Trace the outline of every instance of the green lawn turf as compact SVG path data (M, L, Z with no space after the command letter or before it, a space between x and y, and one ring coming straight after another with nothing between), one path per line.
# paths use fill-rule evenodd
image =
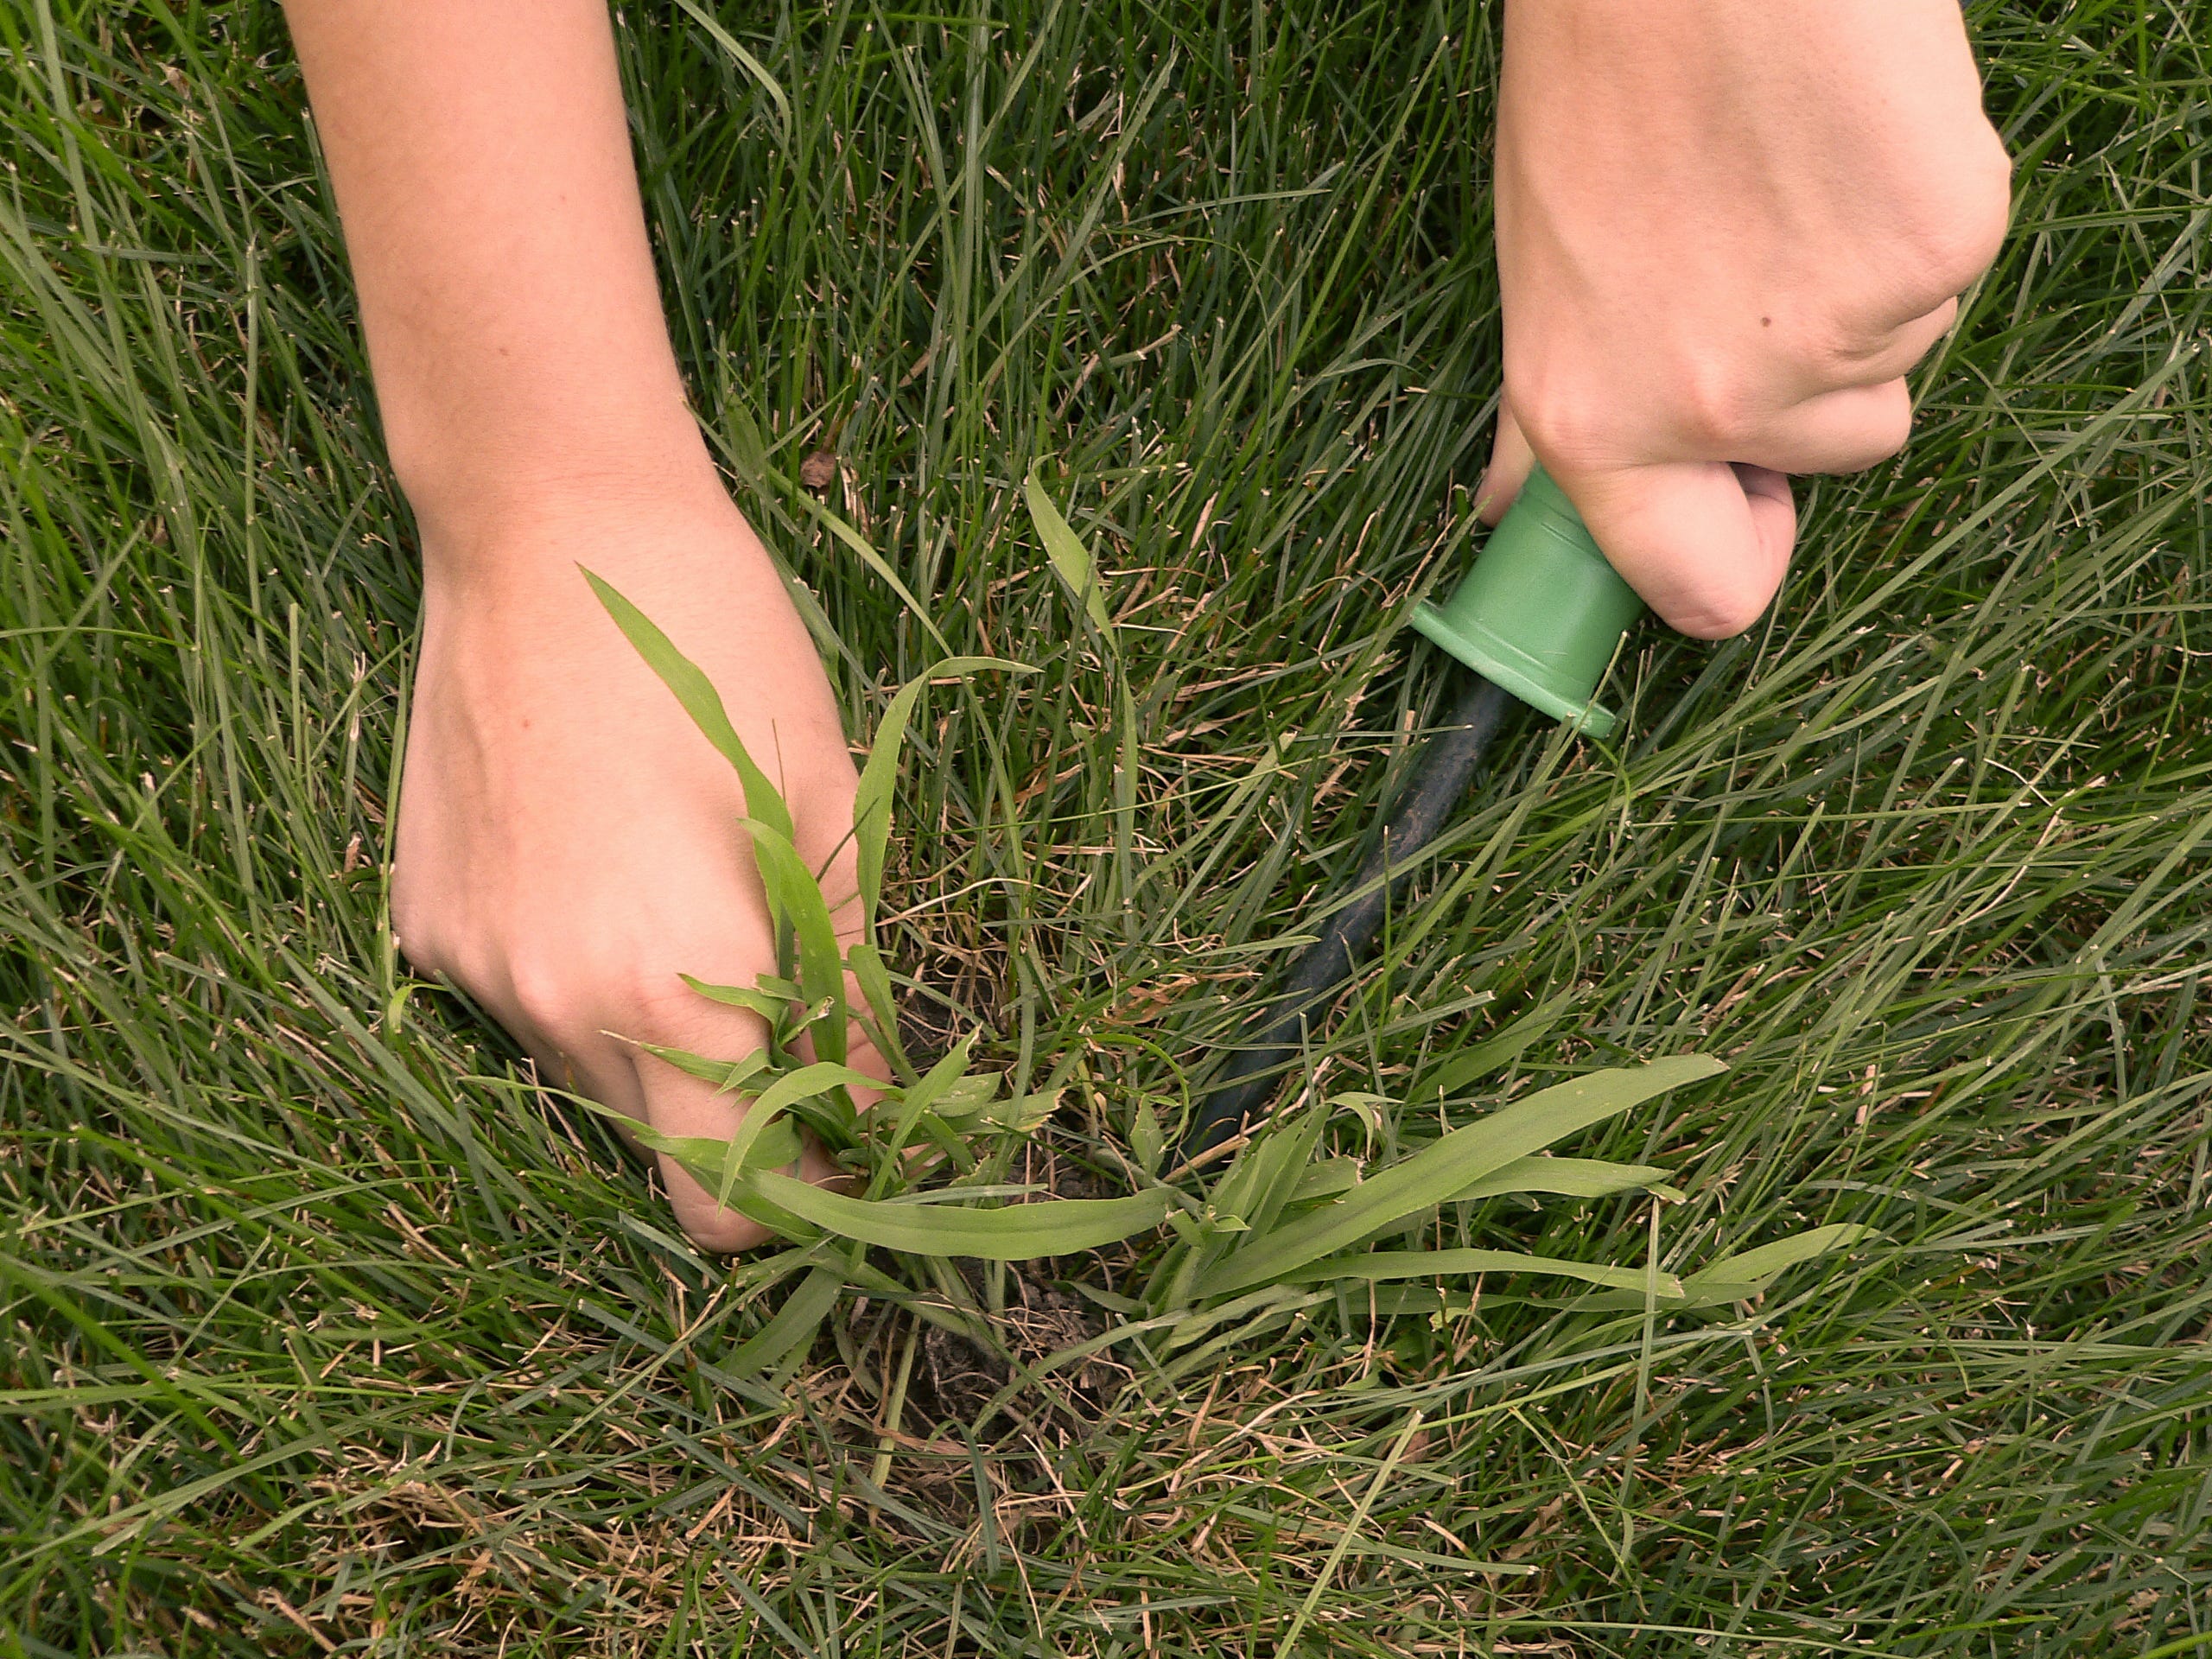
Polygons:
M1032 1387L980 1427L898 1322L842 1316L785 1388L718 1370L774 1301L683 1245L596 1122L532 1094L500 1035L395 962L385 926L386 827L416 606L411 530L384 473L339 243L276 9L20 0L0 16L0 1653L2163 1655L2212 1653L2212 901L2209 16L2193 0L1974 7L1993 109L2019 162L2016 232L1921 386L1919 435L1896 465L1808 487L1802 556L1771 620L1717 650L1645 628L1610 683L1627 715L1618 750L1567 741L1522 715L1313 1065L1325 1089L1388 1094L1521 1014L1549 1010L1516 1065L1462 1097L1384 1109L1366 1151L1415 1144L1507 1091L1619 1060L1701 1049L1734 1067L1567 1148L1669 1166L1688 1201L1449 1209L1443 1240L1678 1268L1830 1220L1882 1235L1724 1314L1608 1323L1494 1281L1421 1318L1346 1300L1175 1390L1134 1364ZM630 9L623 48L677 344L743 505L805 587L856 737L945 641L1044 671L938 692L903 781L892 901L901 959L997 1033L988 1051L1026 1080L1079 1048L1054 1155L1102 1169L1144 1099L1172 1116L1312 900L1354 866L1389 766L1444 681L1404 614L1462 559L1499 378L1483 182L1498 21L1489 5L1103 0L899 10L718 3L773 91L674 5ZM1042 558L1019 487L1032 465L1100 557L1118 646L1099 649ZM1117 1284L1123 1255L1058 1264L1062 1279ZM911 614L853 541L924 598ZM801 464L828 448L839 472L810 494Z

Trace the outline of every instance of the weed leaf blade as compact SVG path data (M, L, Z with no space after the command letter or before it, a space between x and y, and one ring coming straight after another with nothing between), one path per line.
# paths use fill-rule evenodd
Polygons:
M1515 1161L1479 1179L1453 1196L1454 1201L1471 1201L1510 1193L1540 1192L1585 1199L1611 1197L1627 1192L1648 1189L1664 1181L1670 1172L1656 1166L1620 1164L1605 1160L1534 1154Z
M586 569L582 573L604 607L639 653L677 699L694 722L739 774L750 817L776 827L787 840L793 835L792 821L784 800L743 745L710 678L677 649L665 633L621 594L594 573Z
M723 1368L740 1377L752 1376L774 1366L809 1340L835 1305L843 1287L843 1276L835 1268L823 1266L814 1268L765 1326L731 1353Z
M1683 1056L1575 1078L1501 1109L1472 1125L1453 1131L1411 1156L1368 1179L1343 1200L1306 1213L1255 1238L1202 1275L1197 1287L1202 1296L1227 1294L1275 1280L1306 1263L1342 1249L1402 1217L1448 1201L1484 1176L1579 1130L1617 1115L1656 1095L1717 1074L1726 1068L1719 1061L1700 1056Z
M1622 1268L1510 1251L1465 1249L1381 1252L1307 1263L1283 1275L1283 1283L1312 1284L1345 1281L1373 1282L1414 1278L1449 1277L1488 1274L1519 1274L1570 1278L1611 1288L1642 1292L1649 1280L1661 1297L1682 1295L1684 1282L1670 1273L1649 1274L1644 1268Z
M955 1255L1004 1261L1024 1261L1100 1248L1161 1224L1172 1200L1165 1190L1111 1199L1059 1199L986 1211L947 1205L869 1202L772 1173L757 1173L744 1178L764 1198L830 1232L877 1247L938 1256Z

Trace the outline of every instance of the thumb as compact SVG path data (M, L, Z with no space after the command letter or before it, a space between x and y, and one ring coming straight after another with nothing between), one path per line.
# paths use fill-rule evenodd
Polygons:
M1490 465L1478 488L1478 513L1484 523L1494 527L1517 497L1535 461L1533 451L1508 405L1501 403Z
M1554 474L1610 562L1664 621L1685 634L1719 640L1742 632L1757 620L1779 589L1794 541L1796 516L1786 477L1767 469L1717 462L1651 463L1614 469L1562 469Z

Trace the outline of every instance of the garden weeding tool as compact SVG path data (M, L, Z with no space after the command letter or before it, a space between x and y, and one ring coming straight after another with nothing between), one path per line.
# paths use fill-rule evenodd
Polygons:
M1456 804L1505 712L1508 695L1595 738L1610 735L1618 718L1594 700L1595 690L1627 629L1643 613L1643 603L1606 560L1563 492L1537 467L1446 604L1417 606L1411 625L1471 671L1444 721L1417 755L1351 889L1356 896L1330 914L1317 941L1296 960L1249 1045L1236 1051L1201 1104L1184 1147L1186 1158L1211 1150L1245 1128L1300 1052L1311 1021L1347 981L1354 962L1378 930L1388 900L1415 854L1436 835Z

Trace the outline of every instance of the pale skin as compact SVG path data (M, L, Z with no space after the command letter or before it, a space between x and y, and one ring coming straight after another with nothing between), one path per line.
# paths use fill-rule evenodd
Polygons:
M622 1039L735 1058L760 1046L758 1019L696 997L677 976L744 985L774 963L765 906L736 823L744 805L735 779L612 624L577 570L588 565L651 614L719 684L745 743L780 776L799 844L834 898L856 890L848 835L855 773L820 661L762 546L724 491L688 407L661 314L632 162L607 11L594 0L296 0L288 9L346 232L390 455L422 531L426 608L397 828L393 923L412 964L463 987L532 1053L545 1080L587 1094L671 1135L728 1135L741 1108ZM659 1171L681 1226L703 1247L739 1249L766 1236L664 1158Z
M1912 421L1906 374L1955 321L1957 296L1994 260L2009 209L2009 162L1981 107L1980 86L1956 0L1529 0L1507 6L1495 199L1505 340L1505 405L1494 445L1486 517L1502 513L1536 456L1575 503L1609 559L1662 618L1685 633L1716 639L1743 632L1764 611L1781 584L1796 534L1788 474L1856 472L1899 452Z
M743 803L734 779L607 618L576 569L588 564L642 607L714 677L747 746L779 776L805 853L834 897L855 891L849 832L855 773L820 661L759 540L724 492L691 415L660 314L603 0L286 0L353 262L389 453L422 532L426 610L397 830L393 921L410 961L464 988L532 1053L543 1076L671 1135L728 1136L744 1108L639 1052L637 1040L734 1058L759 1046L758 1020L693 995L678 974L741 984L773 965L765 906L736 823ZM1500 511L1537 454L1584 512L1605 552L1667 621L1706 638L1740 632L1773 598L1795 534L1786 474L1862 468L1901 448L1910 417L1901 378L1950 324L1953 297L1993 258L2008 203L2004 155L1986 121L1955 0L1520 0L1508 9L1496 205L1506 325L1505 398L1487 498ZM706 1249L740 1249L766 1236L664 1159L659 1170L680 1225Z

